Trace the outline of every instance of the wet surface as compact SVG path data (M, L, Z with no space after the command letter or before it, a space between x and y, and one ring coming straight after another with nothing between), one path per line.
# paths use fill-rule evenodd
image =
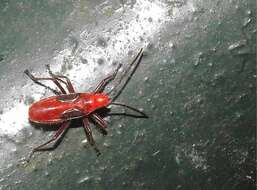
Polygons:
M78 2L48 0L43 3L32 1L9 2L5 1L0 3L1 14L0 28L0 87L1 91L0 108L0 189L159 189L254 189L255 175L256 94L256 15L255 2L234 0L226 1L198 1L194 0L166 1L76 1ZM97 83L108 74L114 71L119 62L124 69L143 46L144 56L141 64L127 87L118 99L146 112L150 119L116 116L106 117L109 126L107 136L103 136L91 125L94 136L102 155L98 158L87 141L83 129L78 126L69 129L56 150L35 154L30 163L25 166L20 161L28 155L32 148L50 138L54 131L34 127L28 123L27 116L28 105L42 98L52 95L52 93L32 83L22 72L27 69L37 76L47 76L46 64L50 64L53 71L68 75L78 91L92 91ZM124 112L125 110L112 108L116 111Z

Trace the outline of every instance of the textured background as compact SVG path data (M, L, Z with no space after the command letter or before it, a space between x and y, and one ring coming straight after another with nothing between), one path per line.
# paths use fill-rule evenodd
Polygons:
M255 189L255 170L256 86L256 5L254 0L167 0L159 1L137 0L87 1L49 0L45 1L23 0L19 1L9 0L1 0L0 5L0 122L0 189L24 190L45 189L113 189L196 190L205 189L214 190ZM79 127L69 129L56 151L36 153L28 166L20 164L22 159L26 157L31 148L49 139L53 132L35 128L27 122L27 109L32 102L52 94L33 84L22 72L29 68L35 75L46 76L45 64L49 63L55 71L69 76L78 91L91 91L99 80L115 69L114 63L119 62L125 66L141 47L145 47L145 55L140 66L119 100L144 110L151 118L143 119L116 116L105 119L109 122L108 135L104 137L92 126L94 135L98 145L102 152L102 156L97 157L86 141L83 129Z

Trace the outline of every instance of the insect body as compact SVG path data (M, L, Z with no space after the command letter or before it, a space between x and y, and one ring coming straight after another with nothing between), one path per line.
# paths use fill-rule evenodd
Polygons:
M70 120L82 117L90 114L100 108L105 107L109 105L110 101L109 97L105 94L101 93L100 94L86 93L75 93L73 94L54 96L47 98L41 100L33 104L29 109L29 120L34 123L47 124L54 124L61 123L67 120Z
M98 84L93 92L87 93L79 93L75 92L74 88L67 76L53 74L48 64L47 67L50 77L41 78L33 76L28 70L23 71L36 83L52 91L56 95L41 100L32 104L29 109L29 121L35 124L58 125L59 123L60 127L50 140L40 145L33 149L27 161L29 161L34 152L44 150L45 146L58 139L70 125L71 121L77 119L81 119L85 130L86 136L89 142L94 148L99 156L100 152L96 146L89 124L90 121L99 126L103 134L107 134L106 127L107 129L107 122L99 115L98 111L111 105L122 106L140 114L140 117L148 117L142 111L122 103L113 102L120 94L130 80L141 60L143 55L143 50L141 49L137 55L122 74L114 88L107 93L103 92L107 84L115 78L121 66L120 64L115 71L115 72L105 78ZM58 90L56 90L40 82L45 80L52 81L57 86ZM125 79L126 76L129 72L130 69L131 71L127 78ZM67 89L66 89L62 86L65 85ZM121 88L117 88L121 85ZM125 82L122 83L123 79Z

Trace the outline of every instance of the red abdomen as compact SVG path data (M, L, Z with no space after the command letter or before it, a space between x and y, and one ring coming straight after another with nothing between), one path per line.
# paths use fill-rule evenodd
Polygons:
M56 96L51 97L47 98L46 98L39 101L31 105L31 106L29 109L29 120L36 123L57 123L62 122L62 113L66 110L72 109L75 106L71 103L67 102L62 102L58 100L57 100Z

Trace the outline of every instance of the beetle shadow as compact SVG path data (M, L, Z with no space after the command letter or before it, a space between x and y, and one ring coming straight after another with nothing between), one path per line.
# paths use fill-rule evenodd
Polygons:
M112 109L104 107L106 108L102 108L96 111L96 112L100 117L104 118L108 116L123 116L137 118L148 118L148 116L146 115L138 115L126 113L122 112L124 113L115 112L111 112L111 110ZM98 124L94 121L89 118L90 123L92 123L95 127L96 125L96 129L105 136L108 132Z
M82 127L83 125L82 118L78 118L71 121L70 125L61 135L53 144L52 146L41 149L40 148L40 152L47 151L52 151L58 147L63 140L66 134L70 128L75 128ZM109 116L123 116L137 118L148 118L148 116L147 115L143 116L144 115L138 115L127 113L121 112L123 113L115 112L111 112L111 109L109 108L102 108L96 111L102 118ZM61 125L62 124L50 124L52 125L40 124L31 122L32 125L37 129L39 129L45 131L55 131L57 132ZM103 136L107 135L107 131L101 127L95 122L89 118L90 123L92 123L96 128Z
M82 120L80 119L75 119L77 120L72 120L69 127L62 133L58 139L53 142L53 144L48 147L43 148L38 151L40 152L47 151L51 151L57 148L59 145L63 140L66 134L69 130L71 128L77 128L82 126ZM49 125L43 124L38 124L32 123L35 128L38 129L45 131L53 131L57 132L58 130L61 126L61 124L53 124Z

